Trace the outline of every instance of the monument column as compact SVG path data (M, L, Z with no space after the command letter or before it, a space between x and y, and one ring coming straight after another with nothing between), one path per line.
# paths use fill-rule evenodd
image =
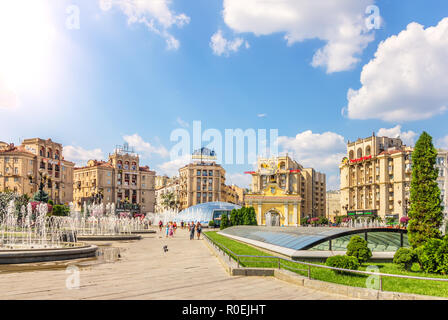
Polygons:
M288 205L288 203L287 201L284 205L284 211L285 221L284 219L285 223L284 222L285 226L288 226L289 224L289 220L288 222L289 218Z
M258 203L258 214L257 221L258 225L262 225L262 204L260 203Z

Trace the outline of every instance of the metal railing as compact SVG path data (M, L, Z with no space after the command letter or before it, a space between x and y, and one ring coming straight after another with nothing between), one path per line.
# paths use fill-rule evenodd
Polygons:
M254 258L258 260L252 262L263 262L276 263L278 269L283 268L294 272L296 271L307 272L307 279L312 279L311 269L312 267L338 271L342 273L351 273L372 276L378 276L379 282L379 291L383 291L383 278L387 277L396 278L433 281L448 282L448 278L436 278L412 276L394 274L390 274L347 269L339 268L299 261L277 256L267 256L245 255L241 255L237 254L223 245L210 238L206 233L203 233L206 240L221 252L229 258L230 262L232 258L236 261L238 269L243 263L240 258ZM305 269L294 268L283 263L281 261L291 263L297 265L302 265L308 267ZM271 259L269 260L259 260L257 259Z

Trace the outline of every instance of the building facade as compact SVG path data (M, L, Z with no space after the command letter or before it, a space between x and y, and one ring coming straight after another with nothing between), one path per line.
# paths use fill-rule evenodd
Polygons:
M259 159L257 163L257 171L245 172L252 175L252 179L251 192L245 195L245 205L254 207L257 213L257 220L259 225L275 225L296 226L300 225L302 218L324 216L326 204L326 175L318 172L311 168L305 168L287 155L269 159Z
M180 206L179 192L180 190L179 178L177 177L170 178L166 176L156 176L155 181L156 179L155 188L155 200L156 198L155 207L155 213L161 213L167 210L179 210ZM175 203L174 207L169 207L164 204L164 195L173 193L173 199Z
M73 175L74 163L67 161L63 158L63 148L61 144L54 142L50 139L31 138L33 139L25 139L20 146L0 142L0 192L11 191L21 195L25 194L31 197L38 191L42 175L47 177L44 187L44 191L48 194L50 199L56 204L67 204L73 200Z
M225 171L223 167L215 162L196 161L185 166L179 169L179 194L180 210L183 210L187 208L201 203L221 201L225 201L227 198L227 192L228 190L225 185Z
M438 179L437 179L440 191L441 191L441 198L442 204L444 208L444 215L445 217L444 222L445 226L448 219L448 199L447 195L448 189L448 150L438 149L438 153L436 161L436 166L439 171ZM443 229L445 232L445 227Z
M117 211L129 211L137 213L141 213L154 212L155 204L155 172L150 170L148 166L140 166L140 161L139 156L125 146L117 148L114 153L109 155L108 161L89 160L86 167L75 168L74 173L74 202L79 210L84 202L89 202L99 195L104 203L115 203Z
M341 209L342 215L357 216L379 216L383 218L389 217L397 219L408 214L409 207L411 172L411 156L413 149L404 145L401 139L397 138L379 137L373 135L367 138L347 143L347 156L342 161L340 166L341 188Z
M329 221L334 222L336 217L341 215L341 201L340 203L341 194L340 190L331 190L333 191L328 191L326 194L326 217Z

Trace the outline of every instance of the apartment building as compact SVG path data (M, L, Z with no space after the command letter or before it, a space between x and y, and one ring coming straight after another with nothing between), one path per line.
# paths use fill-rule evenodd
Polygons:
M31 138L33 139L25 139L19 147L11 143L0 142L0 192L11 191L21 195L25 194L31 197L38 191L41 180L41 175L47 177L44 186L44 190L55 204L67 204L73 200L73 175L74 163L64 159L62 145L49 139Z

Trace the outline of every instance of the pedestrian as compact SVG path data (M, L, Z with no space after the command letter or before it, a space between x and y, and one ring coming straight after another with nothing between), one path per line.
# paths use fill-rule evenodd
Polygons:
M176 232L177 228L177 224L178 223L174 222L173 227L174 235Z
M160 219L159 224L159 231L161 232L162 231L163 223Z
M190 236L190 240L194 240L194 238L195 226L193 222L191 222L189 226Z
M181 221L181 229L184 229L184 223L185 222Z
M165 230L166 228L166 238L168 238L169 232L169 226L170 228L169 223L166 223Z
M174 226L172 222L170 222L169 227L169 236L172 237L173 237L174 231Z
M202 227L199 221L198 220L196 227L197 236L198 240L200 240L201 230L202 232Z

